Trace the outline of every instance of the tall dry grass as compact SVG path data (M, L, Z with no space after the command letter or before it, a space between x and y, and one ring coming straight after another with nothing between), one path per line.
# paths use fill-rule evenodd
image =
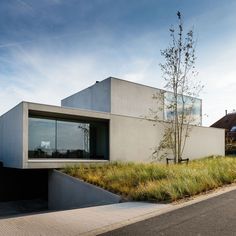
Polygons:
M207 158L195 161L191 161L188 165L184 164L178 165L169 165L153 163L142 164L114 162L107 164L98 164L71 166L66 167L63 171L65 173L84 180L85 181L97 185L115 193L117 193L130 200L165 201L174 201L186 197L192 196L218 187L227 184L233 183L236 179L236 158L224 157L218 157L216 158Z

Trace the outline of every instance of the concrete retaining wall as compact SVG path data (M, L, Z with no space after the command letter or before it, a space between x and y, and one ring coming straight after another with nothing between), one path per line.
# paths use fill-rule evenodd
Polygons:
M48 178L48 206L50 210L58 210L78 208L100 205L119 203L121 201L121 197L117 195L103 189L90 184L84 182L76 178L74 178L65 174L55 170L50 170Z

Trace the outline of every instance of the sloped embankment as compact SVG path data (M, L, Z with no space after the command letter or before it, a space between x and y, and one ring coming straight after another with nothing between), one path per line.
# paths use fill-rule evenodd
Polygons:
M48 206L50 210L63 210L101 205L112 204L117 203L122 201L121 197L108 191L101 188L85 182L56 170L50 170L48 178Z
M88 165L69 166L63 170L63 172L74 177L79 178L89 183L96 185L121 196L129 200L164 201L173 201L205 192L227 184L235 182L236 178L236 158L224 157L219 157L215 158L207 158L200 160L192 161L188 164L172 165L166 166L165 164L149 163L145 164L125 163L94 164Z

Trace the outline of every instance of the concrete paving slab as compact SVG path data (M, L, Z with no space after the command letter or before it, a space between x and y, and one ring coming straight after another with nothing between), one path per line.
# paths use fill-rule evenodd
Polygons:
M33 215L0 220L0 235L25 235L48 235L53 236L68 235L72 236L77 235L93 235L105 228L115 227L113 225L120 225L124 222L130 221L132 223L136 219L168 207L168 204L157 204L138 202L127 202L123 203L94 207L63 211L53 212L42 214Z

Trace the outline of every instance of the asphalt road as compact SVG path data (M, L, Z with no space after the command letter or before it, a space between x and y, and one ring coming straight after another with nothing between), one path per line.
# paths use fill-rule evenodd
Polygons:
M205 235L209 236L210 235L218 236L236 235L236 190L215 197L168 213L158 216L130 225L102 234L103 236L132 235L138 236L151 235L199 235L197 236Z

